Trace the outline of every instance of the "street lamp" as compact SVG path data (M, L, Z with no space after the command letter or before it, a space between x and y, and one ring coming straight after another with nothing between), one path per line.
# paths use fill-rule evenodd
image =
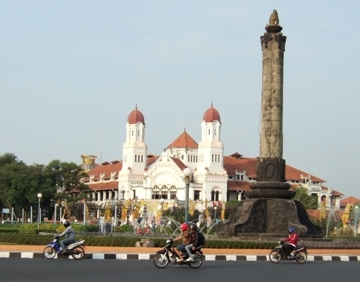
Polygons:
M355 224L354 237L356 237L358 233L358 211L359 207L357 204L355 207Z
M40 203L42 196L42 194L40 193L37 194L38 200L38 228L39 230L39 225L41 221L41 212Z
M214 207L215 217L215 221L217 217L217 206Z
M117 224L117 205L118 201L116 200L110 200L111 205L114 207L114 221L112 225L113 226L115 226L116 228Z
M57 208L58 204L56 202L54 206L55 207L54 214L54 224L56 224L57 220Z
M190 177L193 173L193 171L190 167L186 167L183 171L183 172L185 176L186 191L185 200L185 222L188 223L188 219L189 201L189 187Z

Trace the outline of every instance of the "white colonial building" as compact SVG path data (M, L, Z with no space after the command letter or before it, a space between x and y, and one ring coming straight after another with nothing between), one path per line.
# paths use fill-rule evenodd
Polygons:
M157 201L161 199L170 203L176 200L185 201L186 187L184 169L190 167L193 173L190 178L189 187L189 199L193 201L219 203L232 199L243 200L243 192L250 189L249 183L256 180L256 168L257 158L247 158L238 153L228 156L224 156L224 146L221 139L221 129L222 125L219 112L212 106L204 112L201 127L201 139L198 143L184 130L171 144L167 146L162 154L157 156L149 154L145 138L145 119L142 113L136 107L128 116L126 124L126 139L123 145L122 161L117 160L110 162L105 162L98 165L95 162L96 156L90 155L82 155L83 165L88 171L89 177L83 181L89 186L93 193L88 197L94 201L141 199L148 201ZM315 176L290 166L286 164L286 179L293 188L301 186L308 189L308 193L318 197L319 209L325 205L328 209L332 206L339 208L342 194L323 185L325 181Z

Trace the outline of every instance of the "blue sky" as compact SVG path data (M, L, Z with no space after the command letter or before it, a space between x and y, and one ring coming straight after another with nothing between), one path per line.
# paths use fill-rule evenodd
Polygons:
M55 159L81 164L80 154L93 154L99 156L97 162L121 159L127 116L137 105L145 117L148 153L159 154L185 129L199 143L202 117L212 102L221 115L223 140L226 155L238 152L247 157L257 157L259 152L262 54L260 40L273 9L277 9L283 34L287 36L284 71L284 158L288 164L326 180L326 186L350 196L360 197L358 180L360 153L360 106L359 52L360 1L216 1L0 1L0 131L0 154L10 152L29 165L35 163L46 164Z

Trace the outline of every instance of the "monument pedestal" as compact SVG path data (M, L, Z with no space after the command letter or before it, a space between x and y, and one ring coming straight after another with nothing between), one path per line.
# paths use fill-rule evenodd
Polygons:
M239 202L232 217L227 223L219 225L216 232L220 235L229 236L235 236L246 239L255 238L259 239L263 237L279 238L286 236L289 226L295 227L300 237L322 237L322 231L320 227L314 225L310 220L304 207L300 202L288 199L270 198L256 198L252 199L249 199Z

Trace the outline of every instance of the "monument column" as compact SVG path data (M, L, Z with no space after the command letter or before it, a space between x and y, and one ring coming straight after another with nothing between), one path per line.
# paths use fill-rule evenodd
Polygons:
M230 236L239 236L245 238L254 238L254 234L261 238L277 238L287 232L290 226L294 227L301 236L321 236L322 232L320 227L316 226L311 222L303 205L298 201L291 200L295 195L296 191L289 191L290 184L286 182L285 171L286 165L283 156L283 70L285 45L286 37L282 35L277 12L273 10L265 33L261 38L263 57L261 109L261 116L260 153L256 169L257 181L250 183L250 190L245 191L246 198L238 203L232 216L228 222L219 225L217 229L218 234L226 234Z
M285 178L285 161L283 157L283 77L284 57L286 37L281 32L282 28L279 24L279 18L275 9L270 17L269 24L265 26L266 31L261 38L261 44L263 56L262 77L261 129L260 138L260 153L257 165L257 182L251 184L252 190L246 192L246 196L250 198L269 197L285 198L290 199L296 194L291 191L287 191L290 187Z
M261 43L263 55L262 82L262 106L261 110L262 118L260 142L260 158L283 158L283 134L282 130L283 112L283 70L285 45L286 37L281 34L282 27L278 25L268 25L266 28L267 32L261 38Z

